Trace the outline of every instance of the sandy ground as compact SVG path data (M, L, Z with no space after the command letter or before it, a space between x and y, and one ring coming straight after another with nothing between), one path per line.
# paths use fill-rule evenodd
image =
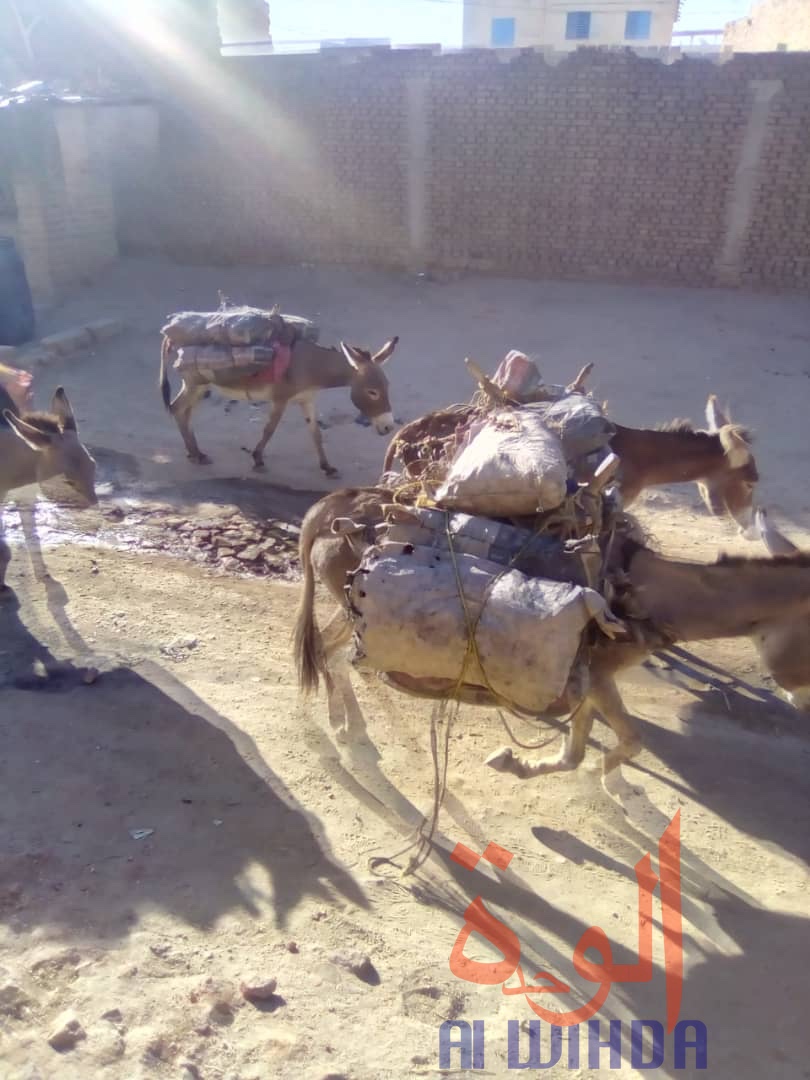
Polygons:
M447 963L467 906L478 895L519 936L526 976L546 969L573 983L580 1002L594 991L572 971L573 946L592 924L606 929L618 963L632 962L638 946L634 866L681 810L686 968L681 1016L708 1025L710 1078L810 1077L804 1003L808 955L809 743L802 723L769 690L747 641L697 650L729 673L724 693L692 677L678 686L643 668L621 681L627 704L638 717L646 749L610 795L600 786L595 748L579 773L524 782L492 773L482 761L506 739L495 716L466 708L453 730L440 846L418 874L402 878L400 850L433 796L428 707L361 681L357 688L375 747L337 748L328 732L323 701L300 702L288 646L297 585L213 572L185 558L115 549L98 511L74 517L84 542L61 543L47 529L28 552L17 547L8 579L14 591L0 609L0 1073L15 1080L165 1077L246 1080L438 1076L438 1030L443 1019L485 1020L485 1076L507 1075L507 1022L532 1019L526 1000L455 978ZM293 521L327 488L298 415L286 418L269 450L267 475L256 476L240 447L256 440L260 411L210 400L199 409L197 431L215 463L203 474L185 461L177 432L161 410L156 393L158 326L173 309L214 306L217 287L234 298L319 316L325 341L341 337L375 346L397 332L402 344L389 365L394 409L404 419L470 394L464 355L490 368L510 346L536 353L549 381L566 381L584 361L595 360L594 388L618 421L637 425L699 414L711 390L757 431L763 499L800 541L810 512L805 482L810 310L802 298L475 279L438 283L381 274L296 267L216 270L131 261L47 318L43 333L102 316L124 319L128 333L100 349L39 374L40 397L62 381L74 401L84 437L98 455L106 501L171 498L191 517L218 502ZM641 506L642 518L668 552L709 559L721 548L750 551L728 526L706 518L690 488L656 493ZM621 1066L590 1068L584 1027L580 1066L547 1068L550 1077L632 1075L629 1021L665 1017L661 911L655 900L653 981L614 986L599 1018L625 1021ZM346 483L371 482L379 470L385 442L357 424L346 394L323 395L327 446ZM515 855L507 871L465 870L447 857L458 840L479 852L493 839ZM86 1036L61 1053L47 1043L68 1012ZM275 979L277 992L265 1002L246 1003L238 987ZM676 1067L672 1036L666 1036L663 1077L699 1075ZM86 664L102 672L91 686L81 680ZM545 998L549 1008L571 1008L570 999ZM518 736L532 742L537 733L517 722Z

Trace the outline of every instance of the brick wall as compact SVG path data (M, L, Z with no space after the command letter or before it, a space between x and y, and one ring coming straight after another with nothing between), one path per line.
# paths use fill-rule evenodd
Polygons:
M0 132L4 147L3 176L9 198L3 230L14 235L22 256L35 302L44 305L83 285L117 257L116 221L106 142L92 107L53 108L44 106L7 110Z
M810 291L810 56L789 53L736 56L724 65L688 58L669 65L628 52L587 49L553 62L532 51L503 56L488 50L439 55L417 50L213 60L188 83L165 86L162 105L19 110L13 164L18 236L38 299L75 287L102 268L116 253L160 251L181 260L215 263L311 261L416 269L473 270L527 276L711 285L738 284Z
M583 50L554 64L532 51L504 57L485 50L438 56L425 52L375 52L359 58L337 55L228 59L221 64L221 87L207 85L205 107L164 108L161 126L161 233L172 256L210 262L301 260L427 268L474 269L523 275L710 284L722 281L810 289L810 57L786 54L736 57L725 64L687 58L669 65L624 51Z
M738 52L776 51L781 46L790 51L810 50L810 3L806 0L761 0L754 4L750 15L727 24L724 33L723 46Z

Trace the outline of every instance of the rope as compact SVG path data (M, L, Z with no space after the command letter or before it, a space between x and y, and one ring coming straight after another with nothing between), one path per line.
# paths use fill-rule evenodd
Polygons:
M477 616L472 617L464 590L451 528L451 512L445 509L445 530L459 599L461 604L467 631L467 643L460 670L453 689L434 709L431 716L431 753L434 777L433 809L428 824L424 820L418 828L415 840L403 850L407 851L416 844L417 848L403 874L412 874L424 864L430 854L447 788L447 774L449 759L449 742L452 725L460 709L459 698L470 659L474 658L483 677L485 686L495 701L516 715L530 715L519 709L492 686L480 656L476 635L489 595L496 584L521 558L534 538L547 530L548 522L544 521L526 540L519 550L503 568L491 580L486 587ZM523 743L515 738L501 709L496 707L496 712L510 738L523 749L542 749L554 740L548 739L534 745ZM444 718L446 723L441 765L439 759L437 723ZM560 729L566 724L547 717L544 722ZM569 721L575 717L584 704L584 698L569 716ZM452 713L448 707L448 698L452 705Z

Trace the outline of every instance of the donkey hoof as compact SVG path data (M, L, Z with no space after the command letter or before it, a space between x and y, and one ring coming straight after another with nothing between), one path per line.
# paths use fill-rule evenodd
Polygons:
M258 458L254 457L254 463L253 467L254 471L260 471L265 469L265 463L263 458Z
M338 469L330 465L322 465L321 467L326 476L330 478L334 478L340 475Z
M506 746L489 755L483 763L496 771L508 773L512 771L513 759L513 752L510 746Z
M202 452L198 454L190 454L189 459L194 463L200 465L208 465L212 464L212 459Z

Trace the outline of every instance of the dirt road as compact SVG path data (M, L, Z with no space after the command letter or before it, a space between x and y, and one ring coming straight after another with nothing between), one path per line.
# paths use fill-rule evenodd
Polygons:
M716 389L757 432L764 498L800 540L805 513L808 308L802 300L724 293L476 280L441 283L305 268L218 271L130 261L51 317L46 329L117 316L129 326L126 335L39 378L45 399L50 382L64 382L99 462L105 494L100 510L57 518L44 507L39 545L16 549L8 579L15 593L0 606L0 1048L3 1076L14 1080L167 1077L213 1080L377 1080L439 1075L439 1027L445 1019L485 1022L485 1076L507 1076L507 1022L533 1020L527 999L455 978L447 963L469 903L477 896L519 937L526 979L545 969L574 985L577 1005L594 991L572 968L573 947L592 924L607 931L616 963L631 963L638 949L636 864L656 843L676 811L681 810L685 975L680 1016L707 1026L710 1078L810 1077L803 1003L807 960L810 742L802 722L771 693L747 641L698 649L727 673L719 690L699 679L640 669L621 683L629 708L638 716L646 750L610 794L600 786L595 747L580 773L523 783L487 770L483 759L507 739L494 715L464 708L450 741L449 787L437 853L415 876L401 877L402 849L433 795L428 706L358 683L372 744L338 749L329 736L323 703L298 700L288 642L297 592L287 531L272 533L267 576L241 575L211 552L212 518L236 535L264 519L293 526L319 491L327 490L299 416L286 421L269 450L267 476L255 476L241 449L258 429L252 407L204 403L197 431L216 464L203 476L183 459L178 435L158 406L156 328L171 309L211 306L216 291L321 317L324 341L340 336L374 344L397 332L403 341L390 366L395 411L405 420L432 406L469 397L464 354L489 367L511 346L537 352L548 379L562 382L586 360L595 360L594 386L618 421L641 424L686 414L698 419L708 391ZM655 901L653 979L614 986L598 1017L623 1021L621 1065L591 1067L584 1024L578 1065L568 1066L568 1045L550 1077L634 1075L629 1023L666 1017L660 906ZM642 505L642 518L667 552L711 559L719 548L750 550L727 526L707 519L689 489L656 493ZM385 441L355 424L348 399L334 392L322 404L330 453L348 483L371 481L379 468ZM480 852L493 840L514 854L508 870L465 869L448 858L457 840ZM679 1070L672 1035L665 1035L663 1077L696 1076L693 1050ZM239 987L278 984L265 1000L245 1001ZM498 960L476 939L467 955ZM573 1008L572 999L546 997L549 1009ZM542 1061L550 1054L549 1028L542 1025ZM518 722L519 737L533 742L538 732Z

